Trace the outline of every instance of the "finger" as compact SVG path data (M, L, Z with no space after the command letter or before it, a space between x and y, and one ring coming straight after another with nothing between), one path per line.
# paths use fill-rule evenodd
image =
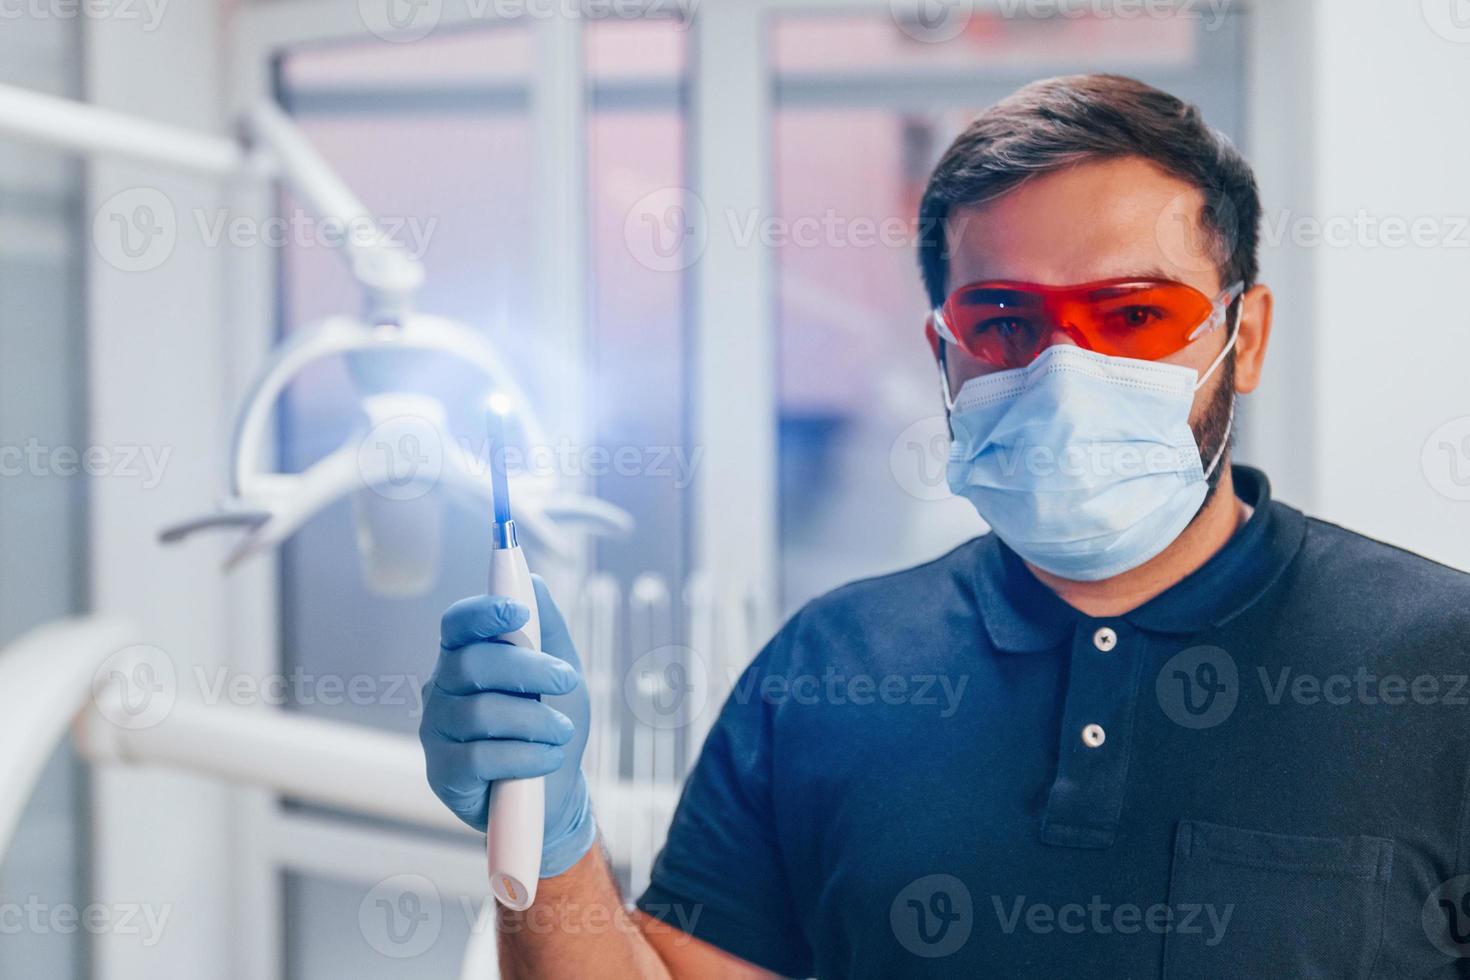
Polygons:
M517 740L484 740L468 742L450 741L434 734L426 734L424 740L428 780L436 795L462 817L474 810L488 792L489 784L502 779L532 778L548 775L559 770L567 758L562 747Z
M541 646L543 650L566 660L580 671L580 664L563 615L552 597L543 579L538 575L532 575L541 629Z
M461 696L444 694L437 702L431 717L434 730L446 739L458 742L495 739L519 740L554 745L566 745L575 733L575 726L565 715L541 702L501 693L483 693Z
M568 693L576 688L580 677L570 664L546 653L496 642L478 642L454 649L441 649L433 684L446 693L460 695L494 691L525 695L556 695Z
M441 620L441 647L453 649L469 644L490 639L518 629L528 621L530 613L527 607L507 597L484 595L461 599L446 610Z
M465 742L469 749L471 763L477 773L487 780L531 778L548 775L559 770L566 760L565 752L561 747L532 742L508 740Z

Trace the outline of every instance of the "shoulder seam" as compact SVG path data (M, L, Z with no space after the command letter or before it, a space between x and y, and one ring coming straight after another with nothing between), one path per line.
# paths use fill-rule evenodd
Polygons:
M1470 573L1464 570L1411 550L1406 547L1382 540L1322 518L1307 516L1308 526L1317 525L1335 530L1378 546L1401 555L1453 573L1470 579Z

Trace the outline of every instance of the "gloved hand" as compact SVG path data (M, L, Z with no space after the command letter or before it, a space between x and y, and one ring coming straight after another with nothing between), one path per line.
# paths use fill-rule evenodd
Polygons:
M505 597L475 596L454 603L442 616L440 654L431 680L425 686L420 738L425 752L429 785L442 802L462 820L479 831L486 830L490 787L494 780L545 776L545 822L541 877L550 877L567 871L591 848L597 833L580 764L587 737L591 709L579 659L562 616L539 576L534 577L544 653L491 640L525 625L530 610Z

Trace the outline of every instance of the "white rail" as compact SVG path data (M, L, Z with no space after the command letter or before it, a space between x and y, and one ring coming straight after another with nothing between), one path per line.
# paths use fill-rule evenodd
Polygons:
M80 618L41 626L0 652L0 744L10 749L0 755L0 854L2 858L46 760L72 725L82 757L96 765L165 767L269 790L281 796L338 810L464 834L467 845L476 838L433 797L425 781L421 749L414 737L304 716L273 707L201 702L182 693L145 724L119 714L120 699L131 696L126 651L139 643L133 626L115 619ZM585 583L571 611L593 701L594 727L584 761L604 841L617 862L627 868L631 893L641 892L676 804L683 778L735 676L760 638L747 604L730 595L717 602L704 577L695 575L678 600L661 578L639 576L626 596L611 576L594 575ZM685 603L683 662L703 681L698 703L672 728L648 725L648 699L667 695L658 669L627 676L635 657L620 654L619 636L626 636L630 653L663 647L676 637L673 607ZM464 976L493 977L494 937L488 921L472 937L464 962ZM452 876L461 885L480 879L473 871ZM481 848L465 846L466 860L478 862ZM452 864L454 847L435 851Z

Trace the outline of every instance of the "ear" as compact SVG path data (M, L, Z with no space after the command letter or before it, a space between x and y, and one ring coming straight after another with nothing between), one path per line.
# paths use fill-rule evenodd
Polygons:
M929 344L931 351L937 362L940 360L941 352L940 346L942 342L935 328L933 315L932 313L926 318L924 330L925 336Z
M1242 296L1241 320L1235 355L1235 386L1238 394L1247 394L1255 390L1259 384L1272 326L1273 308L1273 296L1268 286L1258 284Z

